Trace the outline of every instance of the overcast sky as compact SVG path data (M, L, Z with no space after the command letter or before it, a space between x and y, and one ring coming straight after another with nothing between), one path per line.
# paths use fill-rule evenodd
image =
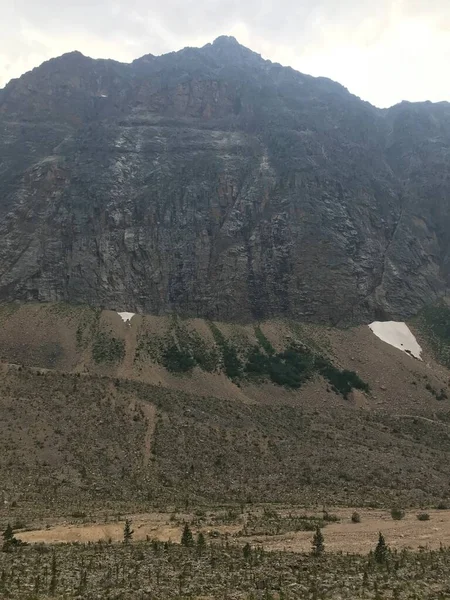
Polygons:
M95 58L106 57L128 62L146 53L159 54L189 46L201 46L223 34L235 36L239 42L272 60L310 74L330 77L346 86L350 91L380 107L388 106L403 100L450 100L450 0L160 0L9 0L0 0L1 29L0 42L0 86L47 59L75 49Z

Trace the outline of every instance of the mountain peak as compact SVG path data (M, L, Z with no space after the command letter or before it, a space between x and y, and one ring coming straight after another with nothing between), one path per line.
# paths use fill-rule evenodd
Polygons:
M221 35L214 40L212 45L214 46L231 47L242 47L241 45L234 36L231 36Z
M207 44L203 49L212 53L214 57L224 64L230 62L243 65L253 61L256 59L261 60L261 56L239 43L235 37L223 35L215 39L212 44Z

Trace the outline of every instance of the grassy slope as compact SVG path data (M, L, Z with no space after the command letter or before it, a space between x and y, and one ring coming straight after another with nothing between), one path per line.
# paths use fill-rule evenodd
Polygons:
M0 316L0 355L4 362L0 386L0 422L4 433L0 440L0 468L5 499L51 505L55 509L109 503L140 507L168 503L273 501L358 504L434 503L447 497L450 472L449 400L439 400L429 389L447 389L448 371L428 357L424 364L378 341L367 327L344 331L282 323L264 323L260 329L278 352L290 336L330 357L339 368L355 370L370 386L370 394L355 390L346 401L316 372L298 391L243 378L234 382L222 372L206 372L197 367L189 374L171 374L157 362L158 340L166 338L174 328L172 319L135 317L130 325L124 324L116 314L77 307L30 305L21 307L3 307ZM219 326L238 353L256 338L253 327ZM200 320L183 324L198 335L207 349L215 349L210 327ZM144 356L135 354L144 336L147 344ZM123 345L104 343L104 336L123 341ZM40 367L11 367L10 362ZM100 350L95 354L94 347L100 336Z

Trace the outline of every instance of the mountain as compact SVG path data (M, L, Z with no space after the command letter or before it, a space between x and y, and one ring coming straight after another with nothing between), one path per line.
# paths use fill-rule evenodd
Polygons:
M254 319L284 317L337 324L369 322L375 318L406 319L447 292L450 273L450 183L448 164L450 153L450 104L404 103L387 110L378 110L328 79L310 77L263 59L231 38L220 37L213 44L156 57L149 54L129 64L91 59L75 52L53 59L10 83L0 93L0 300L63 301L151 314L169 313L244 322Z

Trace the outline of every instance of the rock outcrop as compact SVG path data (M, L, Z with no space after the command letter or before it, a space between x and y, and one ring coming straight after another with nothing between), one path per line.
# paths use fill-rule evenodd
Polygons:
M49 61L0 90L0 300L66 301L157 314L174 311L186 315L240 321L281 316L339 324L388 318L405 319L446 292L450 275L450 104L403 103L388 110L378 110L328 79L310 77L263 59L230 38L218 38L213 44L156 57L149 55L128 64L87 58L76 52Z

